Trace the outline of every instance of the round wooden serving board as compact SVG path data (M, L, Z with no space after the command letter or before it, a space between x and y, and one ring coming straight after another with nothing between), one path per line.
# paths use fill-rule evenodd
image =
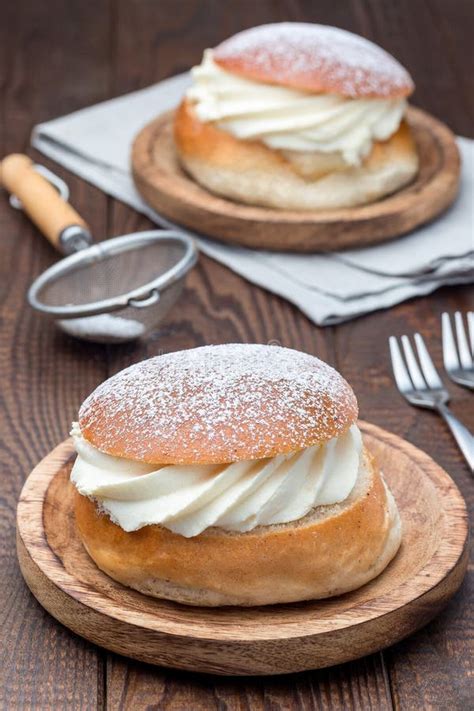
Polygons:
M254 248L305 252L330 251L364 246L388 240L406 233L434 218L452 203L458 191L460 164L459 153L452 132L441 122L419 109L409 107L407 117L416 143L420 161L419 175L411 184L392 195L366 206L324 211L291 211L249 206L214 195L199 185L182 170L178 161L173 138L173 112L164 113L145 127L136 137L132 150L132 168L135 184L145 200L161 215L181 225L220 240Z
M79 635L112 651L154 664L203 672L238 675L287 673L337 664L368 654L394 643L423 625L436 615L461 584L467 565L467 516L464 501L450 477L425 454L398 437L372 425L361 423L366 443L381 464L387 481L395 496L403 522L403 542L399 553L382 575L357 591L329 600L256 608L194 608L151 598L126 588L103 574L89 558L76 534L69 474L74 457L71 439L54 449L31 473L22 490L17 513L17 550L22 573L29 587L42 606L61 622Z

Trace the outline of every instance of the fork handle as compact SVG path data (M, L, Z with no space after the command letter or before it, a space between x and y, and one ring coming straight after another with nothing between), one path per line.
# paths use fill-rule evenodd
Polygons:
M472 474L474 473L474 437L469 431L452 413L446 405L438 404L437 410L443 418L451 431L461 451L464 456Z

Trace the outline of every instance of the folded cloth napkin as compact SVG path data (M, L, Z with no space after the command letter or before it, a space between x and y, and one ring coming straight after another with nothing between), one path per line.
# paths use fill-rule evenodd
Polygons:
M316 324L325 325L341 322L381 308L386 308L412 297L429 293L442 285L474 282L473 200L474 196L474 141L460 137L458 141L463 163L460 195L454 205L440 218L409 235L383 245L331 254L303 255L250 250L217 242L188 230L183 230L195 236L202 251L249 280L293 302ZM156 213L143 201L134 186L130 171L130 147L135 134L157 115L177 105L190 82L189 74L185 73L145 89L39 125L33 130L32 143L37 149L94 185L143 213L160 226L177 228L174 224Z

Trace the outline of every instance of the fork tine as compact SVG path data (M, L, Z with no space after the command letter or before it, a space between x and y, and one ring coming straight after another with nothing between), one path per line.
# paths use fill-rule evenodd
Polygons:
M458 310L455 314L455 322L457 339L460 361L464 369L472 369L472 360L461 313Z
M393 372L398 389L403 394L413 389L413 386L404 362L397 339L393 335L389 339L390 352Z
M455 341L452 329L449 313L445 312L442 315L442 333L443 355L443 359L445 368L448 373L451 371L456 370L460 368Z
M467 318L469 334L471 351L474 358L474 312L468 312L467 314Z
M422 336L417 332L414 337L417 349L419 359L424 377L429 387L437 389L443 387L442 382L430 356Z
M401 338L409 374L416 390L421 391L426 389L426 384L423 377L417 362L410 342L408 337L405 335Z

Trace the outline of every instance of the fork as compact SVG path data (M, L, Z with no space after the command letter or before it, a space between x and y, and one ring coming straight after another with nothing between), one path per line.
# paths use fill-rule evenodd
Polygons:
M469 338L466 333L461 312L456 312L454 316L456 335L455 340L449 314L445 311L442 315L442 331L443 353L444 366L448 374L453 381L474 390L474 312L467 312L467 319Z
M414 337L418 356L419 364L409 339L405 334L401 339L405 358L404 360L397 340L393 335L389 340L391 358L393 371L396 383L400 392L407 400L412 405L434 410L443 417L465 458L472 474L474 470L474 438L469 431L452 413L447 406L449 399L449 393L445 388L432 361L421 335L417 332Z

